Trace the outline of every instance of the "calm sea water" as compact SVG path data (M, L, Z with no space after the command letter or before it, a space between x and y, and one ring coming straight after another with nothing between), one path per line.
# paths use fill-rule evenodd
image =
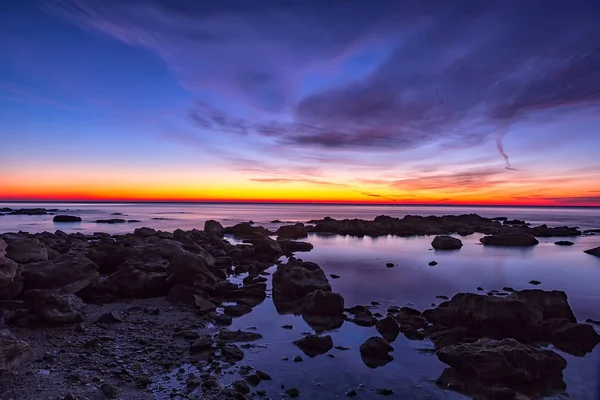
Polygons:
M600 259L582 252L600 245L600 235L572 238L574 246L566 247L553 245L556 238L541 238L539 245L529 249L485 248L478 243L479 233L462 238L464 245L459 251L439 252L431 249L431 237L398 238L394 237L362 238L313 235L306 239L315 245L314 251L298 254L303 259L316 262L329 274L338 274L341 278L331 280L333 290L343 295L347 306L380 302L371 309L385 314L386 307L394 305L425 309L438 302L437 295L451 296L464 291L476 292L478 285L488 290L511 286L517 289L530 288L529 280L541 280L540 288L564 290L578 319L600 319ZM310 329L299 316L278 315L269 297L249 314L235 320L232 329L244 329L254 326L264 337L258 348L246 350L246 358L240 362L269 372L276 380L261 383L259 388L266 389L270 398L279 398L279 384L298 387L302 398L319 399L345 398L345 391L364 385L359 391L359 398L376 399L375 388L386 387L394 390L396 399L463 399L462 395L438 389L432 382L445 367L434 355L417 351L432 346L428 341L411 341L400 335L393 344L395 361L373 371L363 364L358 351L360 344L369 337L377 334L376 330L347 323L331 334L335 345L349 347L349 351L331 350L335 358L320 356L310 360L291 343ZM205 204L0 204L0 207L39 207L56 208L82 217L83 222L74 224L54 224L51 216L0 216L0 232L24 230L30 232L62 230L68 231L124 233L144 225L165 230L202 228L205 219L216 219L227 225L249 220L268 227L276 227L270 220L301 221L322 217L371 219L382 214L400 217L407 214L432 215L475 213L489 217L503 216L525 220L533 224L566 225L589 229L600 229L600 208L406 207L382 206ZM571 399L596 400L600 370L600 345L593 353L581 358L561 353L568 361L565 377ZM95 224L94 220L107 218L138 219L140 223L113 225ZM305 361L296 364L290 360L301 354ZM395 262L396 268L385 268L387 262ZM285 324L294 325L294 330L281 329ZM157 399L168 398L168 394L157 393ZM439 264L432 268L428 263L435 260ZM236 373L224 379L239 379ZM110 216L121 212L124 216Z

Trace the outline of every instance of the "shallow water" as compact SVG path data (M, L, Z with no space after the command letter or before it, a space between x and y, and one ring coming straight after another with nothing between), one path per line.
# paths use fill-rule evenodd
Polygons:
M533 279L543 282L538 288L564 290L579 321L589 318L600 320L600 259L586 254L582 251L600 245L600 235L572 238L576 245L568 247L554 245L555 238L541 238L538 246L526 249L482 247L479 243L479 233L462 238L464 245L461 250L440 252L431 249L431 237L382 237L374 239L311 234L307 240L315 246L310 253L297 253L298 257L318 263L327 273L340 275L341 279L329 279L334 291L342 294L348 307L359 304L368 305L372 300L382 303L371 310L384 314L389 305L408 306L423 310L440 301L438 295L450 296L463 291L476 292L478 285L488 290L510 286L518 290L534 287L527 282ZM429 341L411 341L400 335L393 344L394 362L373 370L363 364L358 349L368 337L377 335L375 328L360 327L348 322L330 334L336 346L350 347L349 351L331 350L332 358L325 355L310 359L291 343L311 330L301 317L278 314L270 297L248 314L235 320L230 329L244 329L254 326L265 338L254 343L262 347L245 350L246 358L238 365L249 365L272 374L274 382L261 382L257 389L265 389L272 399L285 391L278 384L300 388L301 398L320 399L344 398L346 390L359 388L359 398L384 398L374 393L376 387L392 388L395 392L391 399L462 399L461 395L437 388L432 382L445 367L433 354L421 353L418 349L433 347ZM53 224L51 216L0 216L0 232L23 230L33 232L49 230L123 233L140 226L150 226L164 230L202 228L205 219L216 219L228 225L251 219L264 226L273 227L272 219L303 221L328 215L337 218L371 218L383 214L401 217L406 214L437 215L475 212L488 217L502 216L521 219L537 224L578 226L583 229L600 228L600 209L544 208L490 208L359 206L176 204L88 204L6 205L0 203L0 207L43 207L75 210L68 214L80 215L85 221L78 224ZM595 400L600 371L600 345L593 353L581 358L561 353L568 361L565 378L570 399ZM107 225L90 222L115 212L128 214L122 218L142 220L138 224ZM224 383L240 378L235 374L225 376ZM305 360L297 364L290 360L299 354ZM292 330L281 329L285 324L294 325ZM387 261L397 265L393 268L386 268ZM429 261L439 262L437 266L428 266ZM154 220L150 218L174 218L165 220Z

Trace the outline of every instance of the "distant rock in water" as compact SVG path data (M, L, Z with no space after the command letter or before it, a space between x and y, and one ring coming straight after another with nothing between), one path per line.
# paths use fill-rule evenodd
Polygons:
M440 235L435 237L431 244L434 249L439 250L453 250L460 249L463 245L461 240L447 235Z
M486 236L480 239L480 242L484 245L490 246L513 247L525 247L537 245L539 242L536 238L532 236L527 234L517 233L510 233L506 234L500 234L496 235Z
M592 249L586 250L584 252L591 255L595 256L600 257L600 246L597 247Z
M82 221L81 217L68 215L57 215L53 217L53 222L80 222Z
M48 210L44 208L32 208L30 209L24 209L12 210L8 213L11 215L44 215L51 211L58 211L56 210Z
M564 246L570 246L574 245L574 242L568 241L559 241L555 242L555 245Z
M112 224L126 223L127 221L123 219L106 219L102 220L98 220L94 221L97 223Z
M384 365L392 361L393 357L388 353L394 350L392 346L382 337L371 337L364 342L360 347L360 352L363 362L370 368L376 368Z

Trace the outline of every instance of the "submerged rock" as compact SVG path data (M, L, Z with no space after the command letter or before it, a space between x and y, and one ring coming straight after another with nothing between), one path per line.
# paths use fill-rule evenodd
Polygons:
M364 342L360 347L361 358L366 365L371 368L376 368L384 365L393 360L393 357L388 353L394 350L392 346L384 339L380 337L371 337Z
M564 246L570 246L574 245L574 242L568 241L557 241L556 240L555 245Z
M512 339L504 339L500 341L485 338L472 343L444 347L436 352L439 359L453 369L459 381L449 388L472 395L481 395L493 388L502 388L536 397L550 394L555 391L560 391L565 389L562 372L568 364L561 356L552 351L522 344Z
M81 217L68 215L57 215L53 217L53 222L80 222L82 221Z
M300 339L293 342L293 343L308 356L312 358L325 353L333 348L333 342L331 336L328 335L326 336L308 335Z
M486 236L480 239L480 242L484 245L492 246L511 247L525 247L537 245L539 242L536 238L532 236L527 234L517 233L510 233L506 234L500 234L496 235Z
M447 235L440 235L435 237L431 244L434 249L439 250L453 250L460 249L463 245L461 240Z
M124 223L128 222L124 219L121 219L115 218L113 219L103 219L94 221L97 223L108 224L117 224Z

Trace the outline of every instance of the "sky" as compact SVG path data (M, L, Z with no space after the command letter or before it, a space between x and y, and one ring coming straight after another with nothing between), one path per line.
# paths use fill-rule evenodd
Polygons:
M325 202L600 206L600 2L585 0L455 0L407 0L403 1L303 0L4 0L0 8L0 200L153 200Z

